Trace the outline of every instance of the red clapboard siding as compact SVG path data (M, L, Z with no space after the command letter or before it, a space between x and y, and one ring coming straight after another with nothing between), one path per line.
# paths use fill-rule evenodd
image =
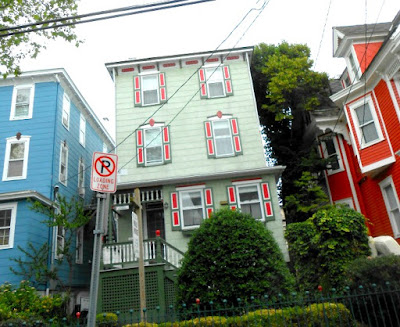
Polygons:
M369 66L372 60L375 56L380 48L382 44L382 42L371 42L373 43L368 43L368 47L367 48L365 44L354 44L354 48L357 56L358 62L360 63L361 71L363 74L365 70ZM365 54L366 51L366 56Z
M340 172L335 174L329 175L328 176L328 180L331 191L332 201L334 202L338 200L352 197L352 193L351 190L350 185L346 171L342 172Z
M399 120L393 102L392 98L389 91L388 86L386 82L382 80L378 84L375 89L375 94L377 98L377 101L381 110L382 116L386 127L390 142L392 146L395 151L400 149L400 135Z

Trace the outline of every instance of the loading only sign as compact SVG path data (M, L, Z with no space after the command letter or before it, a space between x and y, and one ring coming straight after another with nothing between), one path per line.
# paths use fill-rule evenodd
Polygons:
M94 152L93 157L92 163L91 178L91 189L94 191L106 193L115 193L116 189L117 169L117 165L118 159L117 155L108 153Z

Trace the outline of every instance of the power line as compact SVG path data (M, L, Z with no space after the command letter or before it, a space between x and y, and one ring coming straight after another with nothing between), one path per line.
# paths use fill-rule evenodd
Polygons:
M91 13L77 16L73 16L38 22L17 26L0 29L0 31L16 30L17 31L1 34L0 33L0 38L20 34L35 32L69 26L98 21L122 17L131 15L168 9L207 2L214 1L216 0L197 0L193 1L189 0L172 0L162 3L155 3L146 5L125 7L109 10ZM114 15L83 20L75 21L77 19L94 16L104 15L104 14L142 9L143 8L149 8L146 9L130 12ZM56 24L47 26L35 27L38 25L44 25L61 22L61 24ZM67 20L75 20L71 22L64 22ZM34 27L29 29L24 29L27 27ZM22 28L23 30L17 30Z
M326 16L324 25L318 50L316 58L314 62L314 70L316 67L319 56L322 45L324 35L330 11L332 0L330 0Z

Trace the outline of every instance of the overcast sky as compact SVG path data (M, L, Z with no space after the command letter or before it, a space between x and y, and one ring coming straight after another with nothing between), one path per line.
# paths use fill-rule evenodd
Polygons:
M141 58L213 50L223 41L251 8L260 8L264 0L228 0L217 0L179 8L129 16L121 18L78 25L75 31L84 42L80 47L76 48L71 44L61 41L47 43L47 49L40 54L36 60L25 60L21 67L26 71L51 68L65 68L84 97L112 135L115 131L114 106L114 93L113 84L104 64L131 58ZM283 41L306 44L311 48L312 60L316 61L315 70L327 72L331 78L338 76L344 70L344 60L332 58L332 27L391 21L400 9L400 0L270 0L263 12L242 38L244 32L259 12L254 9L242 24L221 48L231 48L241 39L237 46L252 46L260 43L277 44ZM80 0L79 5L81 14L91 12L148 3L156 1L110 0ZM102 120L106 116L109 121Z

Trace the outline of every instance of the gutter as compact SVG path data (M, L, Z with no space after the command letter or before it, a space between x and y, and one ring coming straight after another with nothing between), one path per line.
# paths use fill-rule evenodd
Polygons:
M226 178L236 178L256 176L259 175L274 174L276 183L286 167L284 166L275 166L273 167L269 167L247 170L223 172L212 174L198 175L186 176L174 178L167 179L161 178L163 179L153 180L155 179L144 181L136 182L120 183L117 185L117 189L120 190L130 189L140 187L148 187L164 185L171 185L184 183L201 182L221 179Z
M25 191L21 191L2 193L0 195L0 201L16 200L21 199L32 198L39 201L44 204L50 206L55 207L55 206L54 202L50 199L44 196L36 191L32 190L23 190Z

